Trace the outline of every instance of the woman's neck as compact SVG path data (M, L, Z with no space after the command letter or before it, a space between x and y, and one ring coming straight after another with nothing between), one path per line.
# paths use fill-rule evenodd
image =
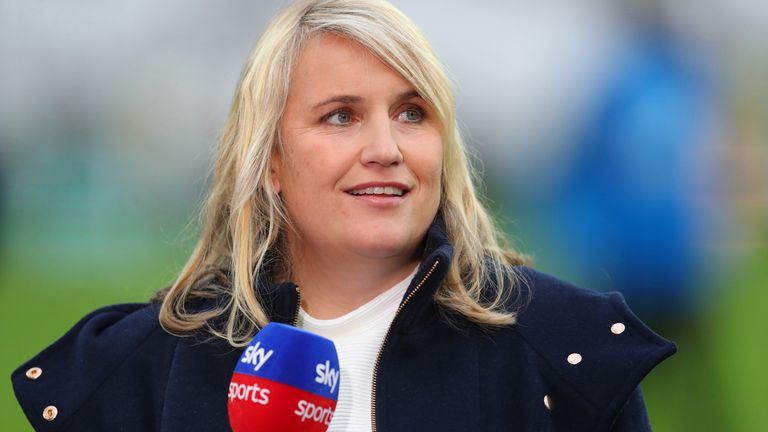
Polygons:
M397 258L370 258L351 255L311 254L304 252L300 254L292 254L293 280L300 288L302 308L313 317L320 319L332 319L343 315L356 309L395 285L414 271L419 261L415 255L409 259Z

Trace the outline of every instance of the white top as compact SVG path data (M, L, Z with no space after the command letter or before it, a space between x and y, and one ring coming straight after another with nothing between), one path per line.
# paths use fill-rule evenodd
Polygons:
M334 342L339 358L340 376L339 399L328 432L362 432L371 431L371 399L373 368L384 338L395 315L398 307L411 281L417 272L415 268L412 273L394 286L358 308L338 318L323 320L313 318L301 308L299 318L299 327L330 339Z

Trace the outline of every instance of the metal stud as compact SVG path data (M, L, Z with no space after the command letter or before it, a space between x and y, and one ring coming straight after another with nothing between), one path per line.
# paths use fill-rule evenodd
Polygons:
M29 368L26 372L25 375L28 379L35 380L39 378L42 374L42 369L38 367L31 367L33 368Z
M44 419L48 421L52 421L57 417L58 411L57 407L52 405L48 405L43 411L42 415Z
M582 356L578 353L571 353L567 358L568 363L572 364L570 365L575 365L579 364L582 360Z
M553 408L553 400L551 396L549 395L545 395L543 399L543 402L546 408L551 411Z
M624 324L620 322L616 322L618 323L614 323L611 327L611 331L612 333L617 335L622 334L625 330L626 328Z

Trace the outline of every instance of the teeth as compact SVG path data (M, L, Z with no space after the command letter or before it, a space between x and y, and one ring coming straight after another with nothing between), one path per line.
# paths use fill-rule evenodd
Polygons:
M362 189L351 190L349 193L353 195L387 195L402 196L405 192L401 189L394 187L386 186L388 187L370 187Z

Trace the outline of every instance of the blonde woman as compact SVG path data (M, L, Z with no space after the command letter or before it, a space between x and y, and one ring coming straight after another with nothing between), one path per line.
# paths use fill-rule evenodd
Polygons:
M343 370L339 402L330 431L634 431L650 429L638 383L658 363L674 352L674 346L649 330L627 308L620 295L587 292L522 266L524 257L507 247L477 195L470 166L458 130L450 84L425 38L404 15L386 2L374 0L301 1L274 18L259 40L244 68L219 145L217 164L198 245L175 283L147 304L111 306L91 313L56 343L16 371L13 377L17 397L34 427L49 430L229 430L226 395L230 376L244 345L269 321L288 323L325 335L335 341Z

